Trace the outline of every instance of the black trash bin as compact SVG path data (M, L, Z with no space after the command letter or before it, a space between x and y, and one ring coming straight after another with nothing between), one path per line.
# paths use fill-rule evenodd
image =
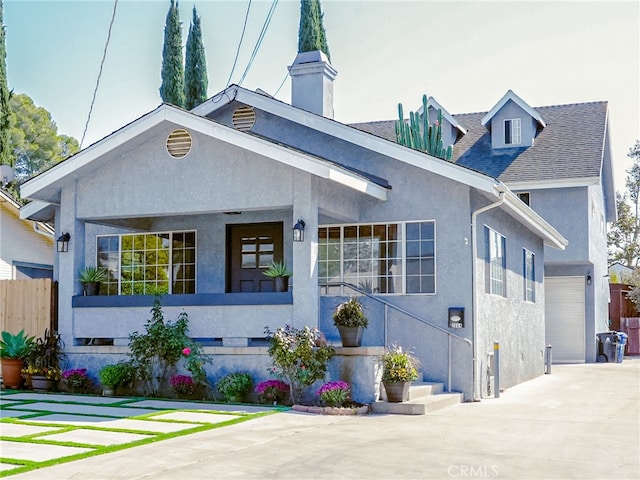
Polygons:
M598 341L598 349L597 362L617 362L619 338L617 332L612 331L610 332L604 332L596 334Z

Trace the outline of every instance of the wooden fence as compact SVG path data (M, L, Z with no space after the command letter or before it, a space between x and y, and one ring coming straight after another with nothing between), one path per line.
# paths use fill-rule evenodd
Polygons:
M57 329L57 283L49 279L30 279L26 280L0 280L0 330L16 334L23 328L27 334L38 337L42 336L46 328Z

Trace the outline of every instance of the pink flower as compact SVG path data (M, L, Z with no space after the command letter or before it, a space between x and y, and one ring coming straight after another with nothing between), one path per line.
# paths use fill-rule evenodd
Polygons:
M190 355L191 351L192 350L188 347L185 347L182 352L185 356L186 356Z

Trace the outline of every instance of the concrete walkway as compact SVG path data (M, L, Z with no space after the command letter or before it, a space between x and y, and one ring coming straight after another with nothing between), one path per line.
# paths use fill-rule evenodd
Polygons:
M359 417L334 417L292 412L281 413L215 429L15 475L12 479L62 480L67 479L99 480L138 479L180 480L185 479L441 479L488 478L513 479L637 479L640 466L640 358L626 358L622 364L555 365L551 373L502 392L501 398L460 405L425 416L370 415Z

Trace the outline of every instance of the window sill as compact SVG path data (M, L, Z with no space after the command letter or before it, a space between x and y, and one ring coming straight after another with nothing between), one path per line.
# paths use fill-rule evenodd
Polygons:
M231 293L163 295L160 300L162 306L217 306L238 305L242 306L251 305L293 305L292 292L264 292L262 293ZM72 296L72 308L111 307L152 307L156 297L151 295L127 295L115 296L100 295L96 296Z

